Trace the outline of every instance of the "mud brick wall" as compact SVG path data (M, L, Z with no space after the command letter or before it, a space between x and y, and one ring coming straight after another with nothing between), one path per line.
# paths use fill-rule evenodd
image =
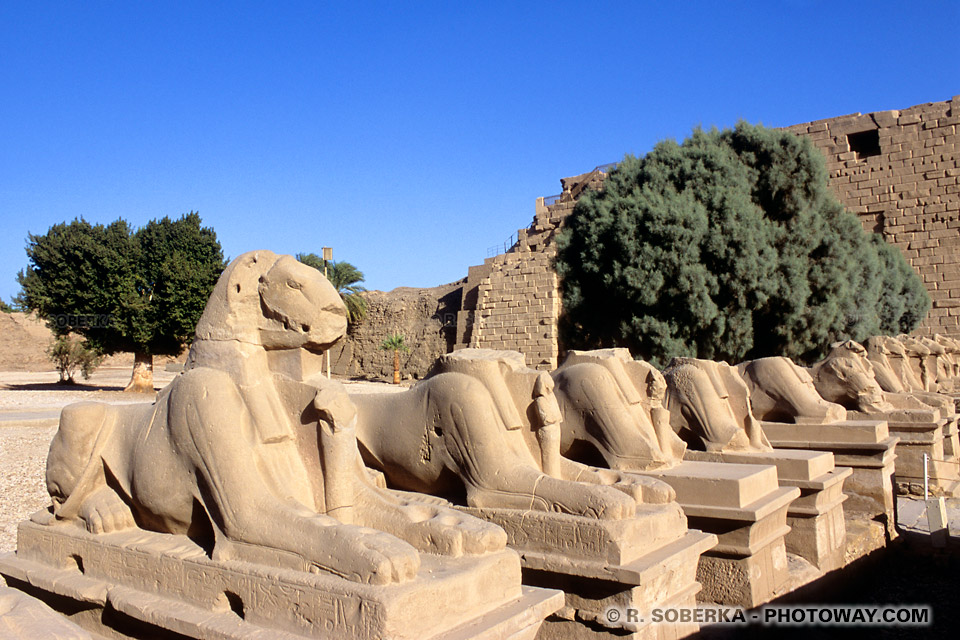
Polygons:
M597 169L589 173L561 180L563 193L550 199L550 204L545 204L544 198L538 198L533 221L528 228L518 230L518 240L508 252L488 259L483 264L470 268L462 297L463 303L457 319L457 348L470 347L521 351L525 355L528 366L543 370L551 370L558 365L559 350L557 328L561 307L558 278L553 265L556 253L555 239L566 217L571 213L580 194L587 188L600 189L606 173Z
M960 95L949 101L929 103L900 110L842 116L793 126L787 130L807 137L822 151L826 159L831 188L848 210L859 215L865 229L882 234L887 242L898 247L922 278L933 302L929 316L915 333L922 334L940 333L960 337Z
M492 265L491 273L479 287L475 321L469 346L521 351L526 357L527 366L551 371L558 366L557 319L561 310L557 276L552 267L553 252L537 252L526 251L506 254Z

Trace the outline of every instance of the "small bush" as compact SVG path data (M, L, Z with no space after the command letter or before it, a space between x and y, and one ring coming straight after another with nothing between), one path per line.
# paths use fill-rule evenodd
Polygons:
M86 346L84 342L74 335L57 337L47 350L48 355L54 363L60 377L60 382L66 384L75 384L74 378L78 370L82 373L84 379L88 379L102 361L103 357L93 350Z

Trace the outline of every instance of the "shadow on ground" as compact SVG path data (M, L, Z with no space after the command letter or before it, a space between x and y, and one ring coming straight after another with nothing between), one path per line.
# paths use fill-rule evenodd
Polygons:
M919 627L897 626L767 626L713 626L692 637L706 640L773 638L784 640L822 638L852 640L868 639L873 640L928 638L959 638L960 634L960 556L956 549L936 552L918 544L906 542L902 538L885 548L878 550L839 571L833 572L767 605L772 606L833 605L894 606L926 605L932 608L932 625Z
M0 390L21 391L46 391L69 392L108 391L122 392L126 384L120 384L113 385L109 384L85 384L79 383L75 384L61 383L53 382L55 383L24 383L20 384L12 383L8 383L0 384Z

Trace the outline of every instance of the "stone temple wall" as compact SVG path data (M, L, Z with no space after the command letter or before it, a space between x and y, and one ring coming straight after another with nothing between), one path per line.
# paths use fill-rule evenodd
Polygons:
M848 210L858 215L865 229L882 234L886 241L898 247L922 278L933 302L929 315L915 333L960 336L960 95L949 101L929 103L900 110L842 116L793 126L786 130L808 137L825 155L832 189Z

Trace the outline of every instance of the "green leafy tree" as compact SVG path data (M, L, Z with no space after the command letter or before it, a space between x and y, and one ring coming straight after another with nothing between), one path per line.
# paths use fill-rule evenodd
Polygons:
M53 362L59 374L59 383L64 384L74 384L78 369L87 380L102 361L103 357L85 345L81 339L73 335L62 335L56 337L47 350L47 354Z
M315 268L325 275L340 295L347 309L348 322L353 325L361 320L365 316L367 309L367 300L362 294L367 290L359 284L364 281L364 274L353 265L347 261L336 262L332 261L328 262L313 253L301 253L296 255L297 260Z
M393 384L400 384L400 363L399 354L401 351L408 352L409 348L405 343L405 335L396 333L389 336L383 340L380 346L381 350L393 351L394 359Z
M5 313L13 313L15 310L15 308L1 299L0 300L0 312Z
M560 334L566 347L628 346L634 354L661 364L675 356L690 356L735 362L770 355L785 355L805 362L818 358L832 341L845 338L861 339L896 325L901 332L916 327L930 306L921 282L898 251L863 231L858 219L845 211L829 190L822 158L809 141L781 131L741 123L734 130L697 130L681 144L667 139L642 158L627 156L606 179L603 190L586 192L579 200L558 240L557 270L561 277L565 313Z
M220 245L213 230L202 226L199 215L192 212L175 221L165 217L134 231L123 219L106 225L94 225L82 219L55 225L44 235L29 235L26 250L30 265L17 275L21 288L17 303L38 313L58 336L74 333L83 336L87 345L99 354L133 352L136 358L128 391L153 391L153 355L178 355L192 340L197 322L225 263Z

